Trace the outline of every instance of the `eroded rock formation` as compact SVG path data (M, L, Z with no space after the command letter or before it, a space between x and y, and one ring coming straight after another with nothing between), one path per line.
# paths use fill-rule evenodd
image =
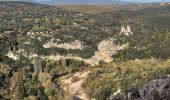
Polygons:
M122 26L121 28L121 32L119 32L127 36L134 34L132 33L130 25L126 25L128 26Z
M43 45L44 48L50 48L55 47L67 49L78 49L82 50L84 47L83 43L84 45L84 43L78 40L76 40L70 43L62 43L60 44L56 42L52 41L49 42Z
M135 86L130 87L128 91L127 90L127 94L128 95L124 96L120 94L114 95L116 96L111 97L111 100L169 100L170 98L170 78L160 78L162 79L157 79L153 80L150 82L146 84L139 90L137 89L139 88L133 87Z
M86 61L92 65L98 65L99 61L104 61L109 63L110 62L113 60L112 57L112 55L116 53L118 51L124 48L126 46L122 45L119 45L115 43L115 39L111 38L110 39L104 40L99 43L98 47L98 51L96 51L94 56Z

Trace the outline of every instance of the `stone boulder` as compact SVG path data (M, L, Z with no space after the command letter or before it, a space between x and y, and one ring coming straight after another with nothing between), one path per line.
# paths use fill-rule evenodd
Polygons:
M146 84L139 90L134 86L129 87L129 88L126 92L127 95L125 96L123 96L119 94L116 95L111 97L111 100L170 100L170 78L161 78L153 80L152 81Z
M126 100L124 96L120 94L118 94L114 96L111 96L111 100Z
M164 78L162 79L157 79L150 82L144 85L142 89L140 91L140 95L142 99L147 100L170 100L170 78Z
M127 91L126 90L128 100L140 100L141 97L140 96L138 88L134 86L130 86Z

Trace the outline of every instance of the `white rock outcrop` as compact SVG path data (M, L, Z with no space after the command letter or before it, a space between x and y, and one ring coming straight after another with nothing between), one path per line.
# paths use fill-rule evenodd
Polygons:
M54 47L68 49L78 49L82 50L84 47L83 43L84 45L84 43L78 40L72 41L74 42L67 43L57 44L59 43L55 42L53 41L54 40L50 41L42 46L45 48L50 48Z
M10 51L5 55L8 56L10 58L11 58L15 60L19 60L19 56L14 54L12 51Z
M113 61L112 55L116 53L118 51L122 49L124 49L125 46L123 44L122 46L115 43L115 39L111 38L111 39L104 40L99 43L98 47L98 51L96 51L94 56L91 58L85 61L92 65L98 65L99 61L104 61L108 63L112 61Z
M128 46L128 44L124 45L119 45L115 43L115 39L111 38L110 39L104 40L99 43L98 47L98 51L95 52L95 55L88 59L84 59L78 56L72 55L73 54L63 55L58 54L56 55L52 55L46 56L42 55L38 55L31 52L32 53L28 54L23 50L19 50L19 53L26 57L29 57L27 58L31 59L35 57L40 57L42 59L55 60L59 60L64 58L67 59L73 59L81 61L85 61L84 62L89 64L93 66L99 64L99 61L103 61L108 63L112 61L113 61L112 55L113 55L118 52L118 51L123 49ZM68 49L81 49L81 51L84 47L81 43L80 41L76 40L75 40L74 44L73 42L69 44L70 43L57 44L53 43L49 43L45 45L44 44L44 48L56 47ZM16 55L15 55L11 52L10 52L6 55L9 57L15 59L13 60L17 60L20 58Z
M113 55L118 52L118 51L123 49L128 46L128 44L124 45L119 45L115 43L115 39L111 38L110 39L104 40L99 43L98 47L98 51L95 52L95 55L88 59L84 59L80 57L71 55L53 55L47 56L43 57L45 56L40 57L44 59L55 60L59 60L64 58L67 59L73 59L83 61L93 66L96 65L98 65L99 61L103 61L108 63L112 61L113 61L112 55Z
M132 33L130 25L126 25L128 26L122 26L121 29L120 33L122 33L127 36L134 34Z

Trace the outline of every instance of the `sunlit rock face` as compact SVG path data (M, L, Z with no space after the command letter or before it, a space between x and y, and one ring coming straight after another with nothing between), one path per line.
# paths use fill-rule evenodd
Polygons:
M133 34L131 30L131 26L129 25L125 26L122 26L121 29L120 33L125 35L128 36Z
M15 54L11 51L10 51L5 55L8 56L10 58L14 59L15 60L19 60L19 56Z
M102 61L109 63L109 62L113 61L112 55L114 55L118 51L123 49L127 46L129 45L120 45L115 43L115 39L111 38L109 39L107 39L100 42L98 46L98 50L95 53L95 55L88 59L84 59L78 56L72 55L71 54L65 55L50 55L46 56L42 55L38 55L31 52L30 54L26 54L24 51L18 50L21 51L17 53L19 53L30 59L38 56L42 59L57 60L64 59L62 58L69 59L73 59L83 61L86 63L87 63L93 66L96 65L98 65L99 62ZM68 49L81 49L81 50L85 47L80 41L76 40L75 40L73 44L73 42L69 43L65 43L61 44L50 43L50 42L44 45L45 48L56 47ZM10 52L6 55L10 58L14 58L12 59L17 60L20 58L12 52Z
M84 59L80 57L76 56L66 55L65 56L59 55L51 55L47 57L42 57L48 59L53 59L58 60L64 58L70 58L78 60L81 60L91 65L98 65L99 61L109 62L113 61L112 55L113 55L118 51L125 48L128 45L119 45L115 43L115 39L111 38L110 39L104 40L99 43L98 47L98 51L95 52L95 55L88 59ZM81 43L78 41L76 42L77 44L73 44L71 47L71 44L68 44L56 45L58 47L73 49L79 49L77 48L82 49L84 46L82 44L78 44ZM49 44L52 45L54 46L53 44Z
M120 50L121 50L128 46L128 44L124 45L120 45L115 42L116 40L114 38L110 38L102 41L98 44L98 49L92 57L87 59L82 58L76 55L69 54L65 55L55 54L57 55L48 55L46 56L42 55L38 55L32 52L28 54L25 52L24 51L20 52L19 53L30 59L34 57L38 56L42 59L57 60L63 59L63 58L67 59L68 58L70 59L81 60L93 66L94 65L98 65L100 61L103 61L108 63L112 61L114 61L113 60L112 56ZM59 48L76 50L76 49L83 50L85 47L86 49L86 44L83 42L79 40L75 40L71 42L66 42L62 43L60 39L50 38L52 39L45 43L43 45L44 48L55 48L53 47ZM120 34L121 33L128 36L133 34L129 25L125 26L122 26L121 30ZM13 60L17 60L20 58L12 52L10 52L6 55L9 57L15 59ZM31 34L31 32L27 35L31 35L35 36L34 35L33 31ZM29 45L31 43L29 42L24 42L24 43ZM38 33L41 35L44 33ZM37 33L36 33L34 34L39 34Z
M53 40L43 45L44 48L50 48L54 47L68 49L78 49L82 50L84 47L83 43L84 45L84 43L78 40L76 40L70 43L64 43L60 44L56 42L54 42Z
M101 41L98 46L98 51L100 52L104 51L102 52L111 51L115 51L120 49L122 47L120 46L115 44L115 39L111 38L111 39Z
M108 62L108 63L112 61L113 59L112 60L112 55L116 53L118 51L124 48L126 46L123 45L121 46L115 43L115 39L111 38L111 39L104 40L99 43L98 47L98 51L96 51L94 56L86 61L92 65L98 65L99 61L101 61Z

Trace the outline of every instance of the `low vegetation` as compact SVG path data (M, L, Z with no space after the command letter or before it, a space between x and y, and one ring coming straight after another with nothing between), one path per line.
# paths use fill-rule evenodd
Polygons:
M131 61L119 62L115 62L103 65L102 67L96 67L92 68L91 72L86 79L86 80L83 86L87 93L90 95L91 99L94 98L95 98L98 100L106 100L106 98L109 99L115 93L119 90L120 90L121 94L126 94L130 86L135 86L140 89L141 87L142 89L143 85L151 81L151 80L159 78L164 77L170 74L170 60L163 61L159 61L154 59L150 59L146 60L141 60Z

